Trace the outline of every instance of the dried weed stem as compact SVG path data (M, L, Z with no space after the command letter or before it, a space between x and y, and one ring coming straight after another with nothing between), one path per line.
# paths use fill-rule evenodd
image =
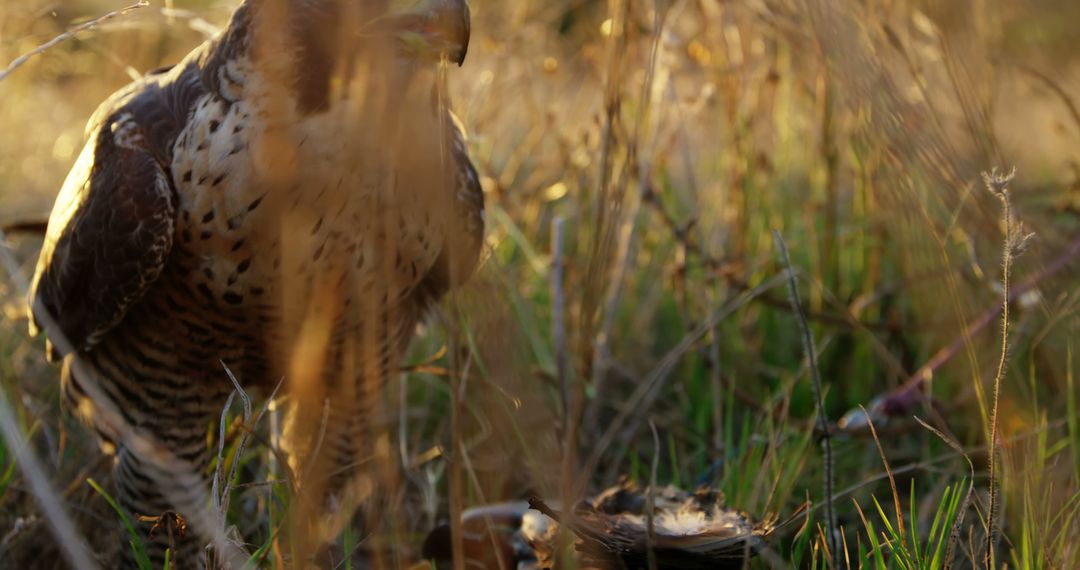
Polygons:
M797 282L786 244L778 230L773 230L774 241L786 271L790 301L799 325L810 371L817 409L819 428L822 434L822 442L824 470L824 485L827 539L827 545L831 555L836 556L839 551L836 541L833 507L833 461L830 428L825 408L822 383L818 366L814 340L804 313L798 291Z
M1008 186L1015 176L1015 167L1008 173L999 173L996 168L982 175L986 188L1002 202L1002 217L1005 235L1002 250L1002 333L999 359L993 383L993 397L990 418L989 449L989 499L984 562L987 568L995 568L994 542L995 538L996 511L998 507L997 489L998 485L997 458L998 419L1000 395L1000 387L1005 371L1008 353L1009 329L1010 276L1014 259L1021 254L1034 234L1029 233L1025 234L1022 224L1014 220Z

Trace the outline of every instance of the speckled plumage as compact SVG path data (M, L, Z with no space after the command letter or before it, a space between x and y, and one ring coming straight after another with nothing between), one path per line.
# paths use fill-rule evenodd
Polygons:
M88 127L89 140L57 199L31 293L32 321L53 339L66 338L54 355L82 360L130 426L164 444L174 454L203 469L209 461L205 438L232 387L220 364L224 362L246 387L272 388L281 377L316 375L321 393L303 388L286 423L283 445L298 473L311 462L311 419L323 415L322 471L339 472L356 456L367 410L400 358L426 309L470 274L477 262L483 229L483 197L459 126L433 93L438 87L432 62L409 61L381 46L360 46L350 55L350 72L334 91L328 74L342 67L321 42L313 46L310 31L275 28L275 21L293 22L342 10L335 2L288 2L289 17L276 20L270 6L251 0L243 3L222 35L195 50L177 66L149 74L119 91L98 109ZM118 499L134 514L155 515L174 509L156 488L152 471L121 445L116 473ZM71 367L65 366L65 395L93 423L93 404L87 400ZM173 545L178 566L198 566L202 542L192 535ZM326 341L314 344L320 367L297 369L297 358L312 347L312 327L318 324ZM167 543L151 540L151 554L159 558ZM321 480L331 495L338 482ZM107 442L115 436L96 425Z

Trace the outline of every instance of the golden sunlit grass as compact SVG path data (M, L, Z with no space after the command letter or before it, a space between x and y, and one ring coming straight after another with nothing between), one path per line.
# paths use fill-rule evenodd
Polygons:
M382 501L394 529L365 540L362 528L349 528L335 550L397 568L415 560L425 534L461 508L536 495L571 502L628 476L643 484L710 485L723 491L727 504L759 516L786 516L811 499L809 521L780 528L762 565L812 566L831 550L832 564L892 568L983 567L988 526L998 567L1080 567L1080 442L1076 350L1080 214L1080 40L1074 31L1080 8L1070 0L1027 0L1005 3L930 0L695 2L473 1L473 41L464 67L449 70L453 105L466 126L487 199L487 238L483 268L423 328L391 393L383 454L396 462L400 480ZM177 60L229 16L231 1L177 1L114 18L33 58L0 83L0 224L46 213L81 145L84 121L103 98L139 73ZM117 517L86 478L109 484L108 464L86 429L59 409L58 370L44 364L42 340L27 338L19 281L10 270L0 282L0 385L16 421L80 532L105 562L121 545L111 544ZM282 426L273 405L257 423L237 400L222 431L207 434L221 473L235 473L226 524L261 567L280 564L287 552L278 535L289 514L289 486L268 447ZM54 567L60 555L14 451L4 445L0 463L0 565ZM73 26L125 6L126 2L0 3L0 63L10 62ZM865 404L877 433L830 425L836 541L827 537L823 456L810 367L770 230L784 235L809 325L829 420ZM980 174L1016 165L1008 214L1037 235L1011 264L1011 293L1001 266L1002 240L1014 228ZM6 243L25 277L32 271L40 238L12 235ZM1003 296L1010 297L1008 339L996 325ZM879 396L896 407L870 405Z

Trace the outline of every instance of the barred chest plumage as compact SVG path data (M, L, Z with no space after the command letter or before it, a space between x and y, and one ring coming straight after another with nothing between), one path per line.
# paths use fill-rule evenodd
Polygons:
M383 104L377 98L337 100L325 111L298 117L293 110L283 114L273 95L259 89L261 79L256 72L233 65L236 87L246 94L233 101L207 94L197 102L190 121L175 142L171 168L178 198L173 270L162 277L193 293L198 303L192 310L211 319L234 314L229 327L248 353L259 350L272 354L287 352L301 323L312 313L334 313L334 327L351 330L389 310L410 313L403 327L414 322L418 311L404 304L429 302L422 283L448 244L457 178L447 159L446 137L434 111L381 122L378 118L393 115L363 108ZM399 94L401 108L430 109L431 92L407 86ZM409 331L400 330L394 335L407 338Z

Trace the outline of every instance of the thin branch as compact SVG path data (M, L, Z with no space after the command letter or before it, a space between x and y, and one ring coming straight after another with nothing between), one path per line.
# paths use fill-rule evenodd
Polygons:
M77 34L95 27L107 21L126 14L143 7L149 6L148 0L141 0L135 4L113 11L74 27L62 33L45 43L21 55L11 62L0 74L0 82L32 58L43 53L56 45L73 37Z
M999 316L1003 310L1004 304L996 303L966 325L964 332L956 337L948 344L941 347L900 386L875 399L870 405L869 414L877 420L882 420L885 408L889 416L906 415L911 408L926 400L922 393L928 380L941 368L960 352L970 340L987 329ZM1008 298L1010 304L1036 289L1040 283L1053 277L1065 269L1080 256L1080 235L1078 235L1044 267L1015 286L1010 283ZM847 412L841 422L840 427L847 430L862 429L866 416L856 409ZM857 419L859 424L844 425Z

